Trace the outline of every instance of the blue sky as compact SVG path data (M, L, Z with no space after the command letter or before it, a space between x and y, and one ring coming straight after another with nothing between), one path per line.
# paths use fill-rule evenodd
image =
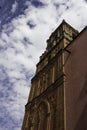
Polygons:
M24 107L27 102L28 96L30 89L30 83L31 79L35 72L35 67L38 61L39 61L39 57L45 49L46 47L46 41L49 37L50 35L56 28L61 22L64 19L70 24L78 30L81 31L87 24L87 0L33 0L0 0L0 7L1 5L0 14L0 130L20 130L22 125L22 122L24 114Z

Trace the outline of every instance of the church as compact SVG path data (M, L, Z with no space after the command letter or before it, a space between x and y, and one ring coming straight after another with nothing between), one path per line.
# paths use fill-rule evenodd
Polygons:
M29 96L28 101L25 107L25 113L23 122L21 130L87 130L87 27L84 28L80 33L70 25L64 20L63 20L56 30L52 33L47 41L47 46L45 52L40 56L40 60L38 64L36 66L36 72L34 77L32 78L31 83L31 88Z

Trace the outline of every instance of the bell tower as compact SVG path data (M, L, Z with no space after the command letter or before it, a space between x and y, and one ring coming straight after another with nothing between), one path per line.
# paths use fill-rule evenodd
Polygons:
M65 78L64 69L64 50L68 52L66 53L71 53L66 48L70 43L78 34L78 31L76 30L71 26L63 20L61 24L59 26L51 35L47 41L47 44L46 51L41 55L39 63L37 65L36 73L34 77L32 78L31 83L31 88L28 101L25 107L25 112L24 119L22 127L22 130L66 130L66 126L65 119L66 118L65 111L65 106L64 87Z

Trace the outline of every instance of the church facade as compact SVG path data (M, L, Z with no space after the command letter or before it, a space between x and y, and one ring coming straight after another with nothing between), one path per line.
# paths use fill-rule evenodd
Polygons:
M87 123L87 111L86 113L87 105L87 92L86 94L87 88L87 57L86 59L87 53L87 28L86 28L82 31L80 33L67 23L63 20L63 21L59 26L51 35L47 41L47 46L46 50L42 55L38 64L37 63L36 73L34 77L32 78L31 83L31 88L28 101L25 107L25 113L22 128L22 130L82 130L86 130L87 128L86 121Z

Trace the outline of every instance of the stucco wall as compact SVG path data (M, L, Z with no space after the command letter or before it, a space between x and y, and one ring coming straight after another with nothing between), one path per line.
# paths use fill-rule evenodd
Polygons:
M65 93L65 97L64 95L65 101L65 113L66 123L65 121L66 126L66 130L86 130L87 128L87 28L85 28L83 32L81 32L79 36L69 45L66 49L70 51L71 53L64 51L64 61L65 85L64 89Z

